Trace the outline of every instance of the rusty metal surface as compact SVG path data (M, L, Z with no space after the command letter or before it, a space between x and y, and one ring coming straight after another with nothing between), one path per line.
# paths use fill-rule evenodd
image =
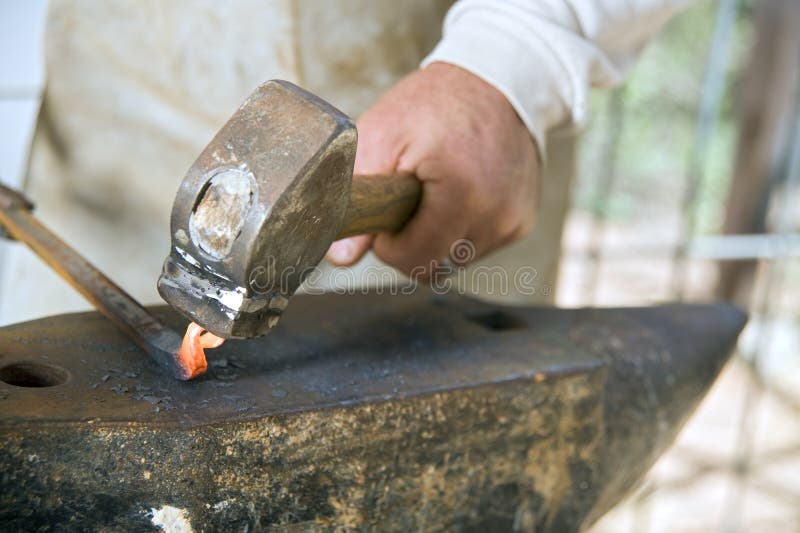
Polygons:
M570 531L592 522L629 491L675 435L723 366L745 320L733 307L678 305L645 309L573 310L493 307L458 296L413 295L298 296L270 337L227 344L211 354L209 374L194 382L176 382L167 377L98 314L88 313L55 317L0 329L0 379L21 384L62 383L49 387L23 387L0 383L0 468L3 473L0 501L0 520L14 529L57 524L78 529L152 527L148 513L167 505L181 509L195 530L242 530L268 526L412 530L486 527ZM169 322L182 320L165 308L158 311Z

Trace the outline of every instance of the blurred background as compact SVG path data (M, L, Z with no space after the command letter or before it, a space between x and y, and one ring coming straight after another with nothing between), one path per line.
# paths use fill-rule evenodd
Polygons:
M800 2L789 0L703 1L674 19L646 51L622 90L595 93L592 120L582 135L571 210L566 225L557 298L560 305L627 305L673 300L731 299L750 312L750 320L735 357L669 452L660 459L639 489L595 526L594 532L703 531L800 531L800 259L800 90Z
M646 304L675 300L729 299L748 309L751 317L735 357L670 451L660 459L639 489L592 528L594 532L703 531L800 531L800 208L800 2L792 0L701 1L675 19L647 49L623 89L595 93L592 117L580 140L571 207L567 213L556 299L563 306L606 306ZM31 139L44 85L42 42L46 0L3 1L0 11L0 180L17 188L23 184ZM8 257L7 245L0 244L0 278ZM14 282L3 278L1 287Z

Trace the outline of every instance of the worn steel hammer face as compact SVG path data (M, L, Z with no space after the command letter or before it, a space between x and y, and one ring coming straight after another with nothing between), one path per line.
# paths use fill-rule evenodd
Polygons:
M214 334L227 338L247 338L262 335L276 324L289 299L321 259L342 227L348 204L357 138L355 126L349 117L321 99L288 82L270 81L260 86L233 115L189 169L178 190L171 215L171 249L158 282L159 293L173 307Z

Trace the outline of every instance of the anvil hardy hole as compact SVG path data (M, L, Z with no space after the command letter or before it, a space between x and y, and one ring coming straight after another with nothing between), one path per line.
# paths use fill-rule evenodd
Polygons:
M10 385L21 387L38 388L55 386L63 383L69 378L69 373L64 369L53 365L29 362L18 363L10 364L0 368L0 380Z
M480 325L489 330L496 331L500 331L520 329L527 327L526 322L506 312L497 310L472 313L466 315L467 319Z

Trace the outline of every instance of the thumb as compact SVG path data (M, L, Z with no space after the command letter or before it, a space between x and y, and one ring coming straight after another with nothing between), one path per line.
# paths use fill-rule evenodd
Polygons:
M359 261L370 248L374 237L373 235L360 235L339 240L332 243L327 253L326 257L329 262L336 266L349 266Z

